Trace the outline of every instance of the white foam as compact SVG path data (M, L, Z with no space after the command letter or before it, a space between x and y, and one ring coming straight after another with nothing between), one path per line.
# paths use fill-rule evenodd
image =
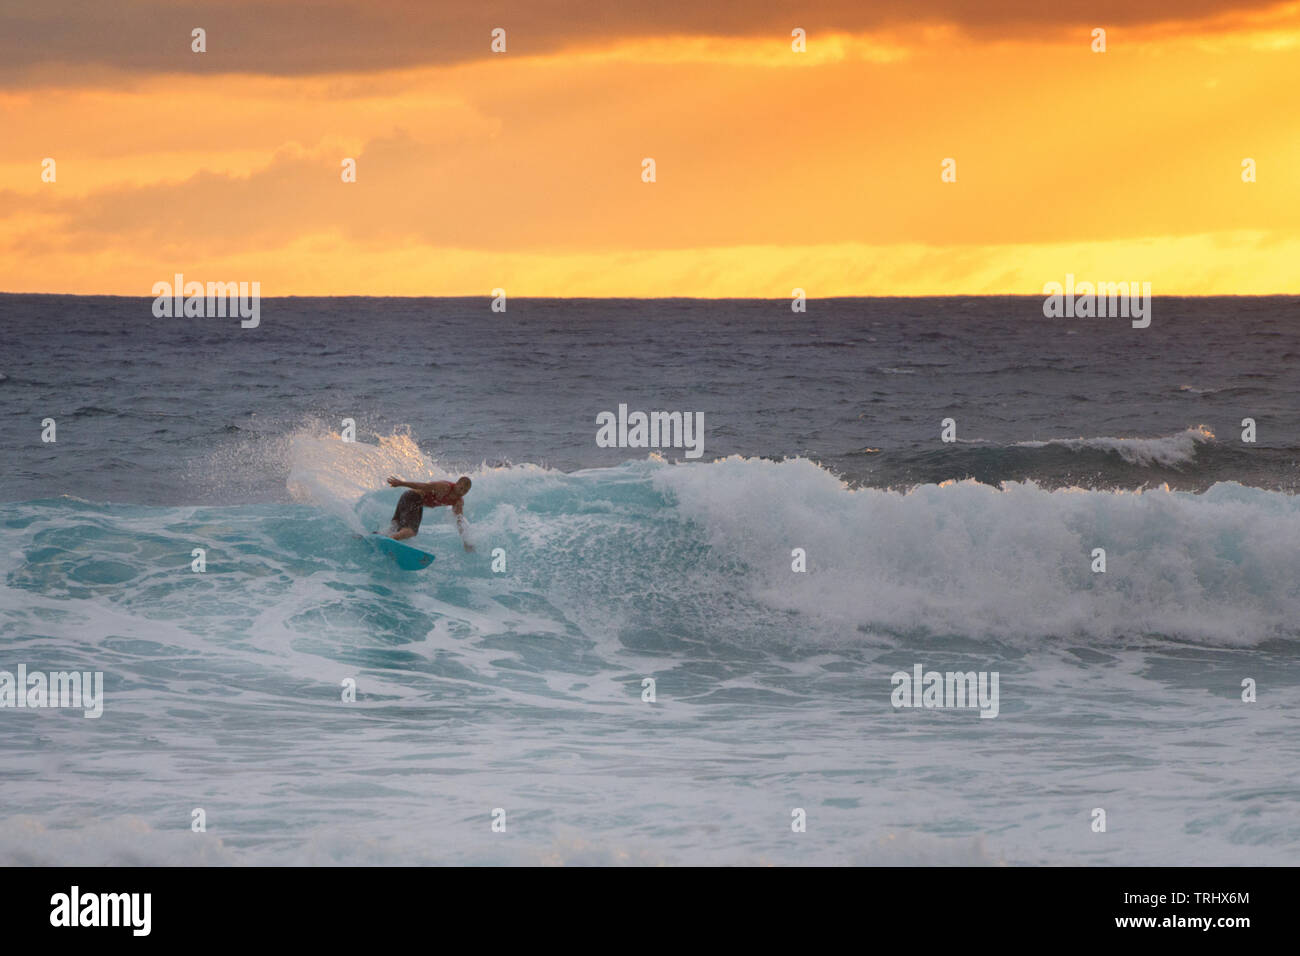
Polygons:
M1031 483L1009 483L997 488L971 481L921 486L906 492L850 488L807 460L777 462L731 458L704 466L661 467L654 479L677 499L682 514L698 522L718 556L743 561L752 571L744 580L751 595L768 606L805 614L804 627L825 626L846 634L858 627L999 638L1168 636L1223 645L1251 644L1277 635L1295 635L1300 617L1300 499L1283 494L1221 483L1202 495L1159 491L1044 490ZM791 570L791 549L806 548L809 571L800 575ZM1092 549L1106 549L1107 573L1091 572Z
M1076 451L1092 449L1115 453L1128 463L1143 466L1157 465L1167 467L1174 467L1188 463L1194 459L1197 446L1215 440L1214 432L1205 425L1199 425L1174 435L1152 438L1131 438L1103 437L1017 442L1016 446L1038 448L1050 446L1064 447Z
M411 480L426 480L435 470L435 462L423 453L409 434L398 433L377 437L378 443L344 442L338 433L325 433L312 429L301 429L289 438L288 450L289 470L286 487L295 500L313 504L342 518L356 528L360 527L355 511L356 504L367 493L387 486L386 479L391 474Z

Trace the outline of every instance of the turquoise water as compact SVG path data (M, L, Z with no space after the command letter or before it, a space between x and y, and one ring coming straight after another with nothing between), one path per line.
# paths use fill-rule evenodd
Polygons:
M488 336L468 336L464 303L272 303L263 307L265 337L133 324L147 301L10 298L0 302L0 401L15 438L0 483L0 670L103 672L103 716L67 709L0 708L0 861L7 863L591 863L1288 864L1300 849L1300 574L1300 506L1295 491L1297 333L1287 311L1248 304L1231 332L1204 302L1146 338L1082 327L1029 334L1012 301L884 303L845 303L804 330L750 314L763 304L642 303L633 322L607 303L526 306ZM386 526L399 493L383 480L461 475L475 482L465 505L474 552L465 551L446 508L427 512L416 544L438 555L428 570L403 572L359 535ZM595 446L595 415L618 405L705 411L703 459ZM914 669L998 673L999 710L894 708L892 674ZM1261 421L1258 448L1236 440L1245 414ZM939 445L937 421L955 414L962 441ZM59 419L58 443L39 442L43 417ZM430 342L411 332L444 307ZM342 442L339 421L358 419L358 442ZM1092 832L1094 808L1106 810L1107 832Z
M1300 537L1295 497L1222 485L1208 494L997 491L972 483L902 493L848 489L812 463L730 460L699 467L648 462L570 474L523 467L475 475L474 554L464 552L451 523L428 518L418 541L439 555L432 570L403 573L350 531L385 519L397 491L370 492L339 513L308 504L181 508L99 507L66 498L0 507L5 652L34 670L81 669L105 672L104 717L65 711L5 712L3 853L12 861L167 862L940 862L1287 863L1300 839L1295 793L1297 673L1293 650L1300 586L1274 559ZM892 709L890 675L914 665L1000 671L1000 714ZM1113 561L1146 560L1126 577L1094 582L1077 565L1094 527L1107 526ZM790 572L787 546L810 542L811 574ZM315 456L358 457L341 441L310 439ZM1239 701L1241 678L1259 680L1259 702ZM1108 833L1089 831L1092 808L1108 809ZM808 832L790 832L792 809L807 810ZM192 808L206 811L207 833L189 832ZM506 833L491 832L493 809L506 809ZM194 547L206 549L206 572L190 570ZM344 679L356 680L356 703L341 701ZM645 677L656 680L656 702L642 702Z

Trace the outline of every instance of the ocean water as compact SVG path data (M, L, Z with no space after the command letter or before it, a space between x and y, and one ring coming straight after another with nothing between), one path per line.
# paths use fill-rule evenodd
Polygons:
M514 300L498 315L486 300L270 299L255 330L230 319L155 319L149 299L0 295L0 670L103 672L103 716L67 709L0 708L0 862L112 864L1295 864L1300 852L1300 299L1156 299L1150 329L1111 319L1045 320L1039 298L823 300L796 316L785 301ZM402 572L363 537L386 524L398 495L386 478L474 478L465 505L475 552L464 551L446 509L429 510L415 544L438 556L427 571ZM597 447L597 415L627 408L704 413L704 452ZM894 708L892 674L924 670L998 673L997 717L969 708ZM1106 573L1092 572L1093 548L1106 549ZM939 440L944 418L955 420L957 442ZM1242 442L1242 419L1255 419L1257 441Z

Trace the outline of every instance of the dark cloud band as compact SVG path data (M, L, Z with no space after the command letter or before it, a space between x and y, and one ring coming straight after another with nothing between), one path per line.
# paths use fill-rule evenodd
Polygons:
M489 56L490 30L505 27L510 55L533 55L602 42L657 36L732 36L785 35L794 25L815 32L859 32L923 23L951 23L974 34L1041 35L1043 30L1196 21L1218 14L1277 6L1275 0L1053 0L814 0L796 5L760 0L455 0L358 0L352 3L258 0L178 5L164 0L44 0L31 4L8 0L0 10L0 82L61 76L65 82L106 69L133 72L236 72L277 75L367 71L454 63ZM207 54L190 52L190 33L195 26L207 30Z

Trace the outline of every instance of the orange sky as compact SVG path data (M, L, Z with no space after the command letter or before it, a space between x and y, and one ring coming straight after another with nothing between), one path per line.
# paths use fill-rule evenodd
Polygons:
M466 4L458 17L406 0L311 5L285 0L236 0L209 9L162 0L126 2L123 16L86 20L85 3L51 0L52 14L0 14L0 290L150 295L153 283L183 271L187 279L260 281L263 294L455 295L658 296L828 296L1038 292L1052 279L1150 280L1155 294L1300 293L1300 4L1061 4L1049 15L1030 2L814 3L797 15L749 14L745 4ZM208 53L189 53L191 27L208 28ZM507 53L489 52L491 27L507 29ZM1107 53L1090 51L1092 27L1107 28ZM808 52L792 53L789 32L808 29ZM342 158L356 158L358 183L340 181ZM1242 158L1257 160L1258 182L1242 183ZM658 182L641 182L642 158L655 158ZM957 183L940 181L943 158L957 160ZM57 182L41 182L43 158L56 160Z

